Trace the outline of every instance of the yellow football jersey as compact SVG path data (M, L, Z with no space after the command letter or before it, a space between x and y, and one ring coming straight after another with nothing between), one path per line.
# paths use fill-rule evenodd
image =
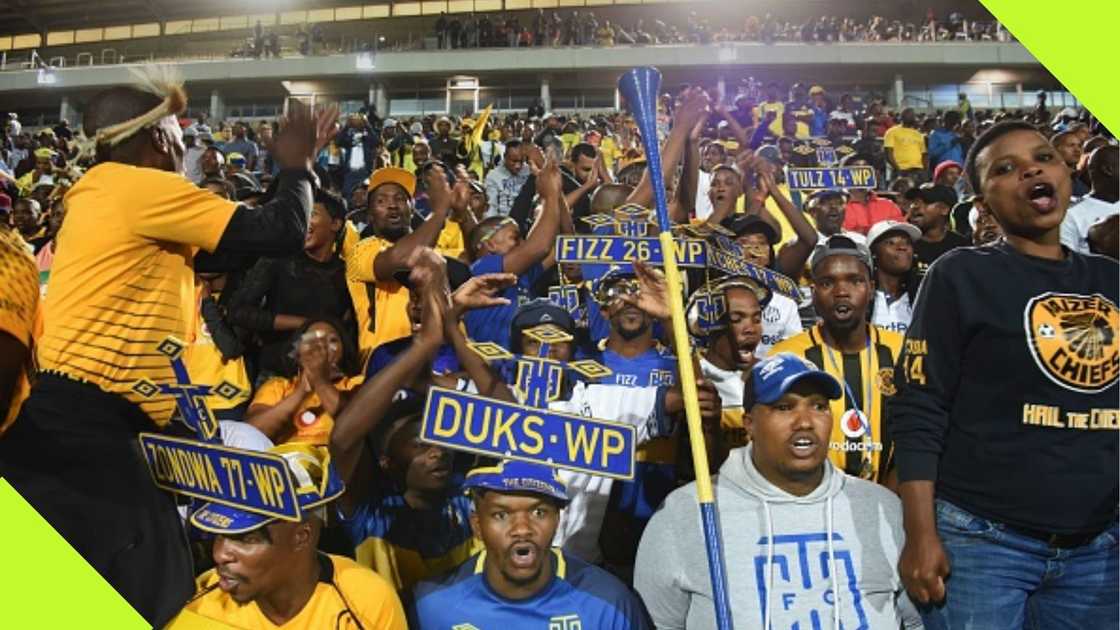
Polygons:
M206 627L200 623L204 620L214 620L214 627L227 627L245 630L270 630L279 628L332 630L336 629L393 630L407 630L407 625L402 605L396 593L384 579L349 559L340 556L320 554L320 574L319 581L309 600L298 614L280 627L266 617L255 600L243 605L236 602L218 587L218 576L214 568L198 578L199 591L178 617L169 624L168 630L185 630Z
M38 274L35 260L27 250L24 241L15 229L0 229L0 331L10 335L26 347L31 348L39 301ZM27 368L18 380L8 409L0 409L0 436L15 418L30 389L27 375L30 368L30 360Z
M168 335L185 341L194 329L196 311L193 257L199 249L214 251L238 204L201 189L176 173L109 162L92 167L64 197L69 213L57 238L58 248L51 270L50 299L46 301L43 334L36 347L40 369L89 382L138 404L158 426L168 423L175 407L174 397L157 393L148 399L132 389L142 378L157 384L176 381L168 358L155 349Z

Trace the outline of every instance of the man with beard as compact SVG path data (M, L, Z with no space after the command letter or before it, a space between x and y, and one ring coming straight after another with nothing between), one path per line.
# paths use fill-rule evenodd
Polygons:
M594 358L613 372L598 382L631 387L652 387L673 385L676 381L677 364L675 355L655 338L653 318L634 304L624 301L623 297L637 294L640 290L634 271L612 268L597 283L593 298L609 322L609 336L599 343ZM670 436L648 441L637 449L634 481L613 483L600 545L610 566L631 567L641 532L656 508L676 486L676 460L677 438ZM670 324L662 321L662 328L667 329Z
M830 460L848 474L889 485L888 475L891 471L892 438L885 407L886 400L894 394L893 370L903 339L901 335L869 324L867 315L872 293L872 259L867 247L843 235L835 235L819 243L810 261L813 305L821 320L817 325L797 336L779 343L771 349L770 356L789 351L816 364L844 384L845 395L831 402L834 423L829 444Z
M908 190L903 196L907 203L907 221L921 230L922 237L914 243L914 250L919 272L922 273L941 256L955 248L970 245L968 239L950 229L949 222L950 213L957 202L957 196L953 189L942 185L928 183Z
M464 487L469 488L474 505L470 523L475 535L485 543L485 550L439 580L423 582L417 587L409 625L416 629L553 627L634 630L651 628L642 602L612 575L561 550L551 547L560 522L560 511L568 502L568 491L556 472L544 465L506 461L495 467L478 468L468 473Z
M348 283L358 325L358 346L363 362L378 345L411 335L410 326L406 314L409 291L393 279L394 272L405 267L405 262L414 248L434 246L447 226L451 203L451 191L442 167L436 164L426 174L428 200L432 213L414 231L411 226L416 178L412 173L395 167L387 167L375 171L370 178L368 198L369 235L356 242L356 233L348 229L343 251L347 267Z

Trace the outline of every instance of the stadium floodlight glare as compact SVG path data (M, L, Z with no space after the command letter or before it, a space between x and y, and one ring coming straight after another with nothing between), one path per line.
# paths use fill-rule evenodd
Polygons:
M371 52L362 52L357 55L356 62L356 69L362 71L370 71L375 69L374 54Z

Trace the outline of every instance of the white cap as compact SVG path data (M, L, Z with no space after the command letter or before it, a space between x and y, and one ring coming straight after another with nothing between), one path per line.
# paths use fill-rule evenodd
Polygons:
M921 238L922 233L919 228L909 223L892 220L885 220L876 223L868 230L867 237L868 248L873 247L876 241L890 232L901 232L908 235L912 241L916 241Z

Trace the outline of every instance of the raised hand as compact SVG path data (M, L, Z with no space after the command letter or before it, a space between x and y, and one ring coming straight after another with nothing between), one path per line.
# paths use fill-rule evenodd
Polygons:
M460 314L466 311L474 309L508 305L510 303L508 299L497 295L497 293L517 283L517 275L509 273L492 273L473 277L457 289L452 295L452 304L455 311Z
M633 262L635 274L639 284L639 291L636 295L630 294L619 296L623 301L642 310L652 317L663 320L669 320L671 315L668 303L668 292L666 280L661 272L644 262Z

